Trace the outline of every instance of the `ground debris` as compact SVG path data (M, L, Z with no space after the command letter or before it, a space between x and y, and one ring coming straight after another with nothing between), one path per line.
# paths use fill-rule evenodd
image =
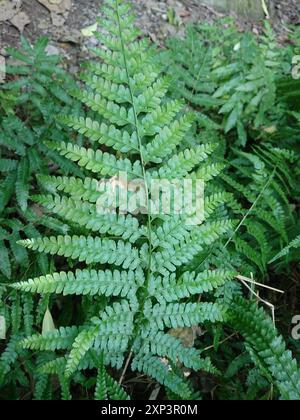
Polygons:
M14 27L18 29L20 33L23 33L25 26L30 23L30 19L26 12L22 11L22 0L0 0L0 21L4 22L7 21L13 25Z

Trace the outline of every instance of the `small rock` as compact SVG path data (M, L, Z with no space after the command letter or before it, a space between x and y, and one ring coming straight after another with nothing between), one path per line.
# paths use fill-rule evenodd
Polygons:
M60 37L59 37L58 41L64 43L77 44L81 44L82 40L82 36L79 30L73 29L75 30L67 30L61 33Z
M47 55L51 56L52 55L59 55L59 53L60 53L58 48L53 45L49 44L46 48Z
M20 10L14 17L10 19L10 21L19 31L22 34L24 30L25 26L26 26L31 22L29 17L25 12L21 11Z
M64 17L62 15L58 14L54 13L56 12L51 12L51 16L52 22L54 26L62 26L64 25L66 21Z
M99 45L99 40L95 37L93 36L89 38L87 42L87 44L93 47Z

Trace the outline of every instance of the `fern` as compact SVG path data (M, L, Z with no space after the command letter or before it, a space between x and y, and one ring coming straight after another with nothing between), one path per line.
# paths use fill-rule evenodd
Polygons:
M22 51L10 48L8 52L17 64L7 66L6 70L8 81L0 86L0 106L1 110L0 123L0 177L1 181L0 204L0 281L3 287L11 282L11 278L25 278L30 272L33 277L39 273L47 273L50 268L49 259L44 255L32 260L24 247L17 242L26 238L36 238L50 229L65 234L69 231L70 227L58 220L44 214L38 206L31 203L30 196L37 189L33 178L37 173L50 174L57 164L60 168L58 173L64 174L73 173L81 175L77 167L46 146L46 140L50 138L67 141L69 132L61 129L54 116L71 106L72 102L71 96L65 92L74 86L74 80L59 66L60 58L46 53L47 42L46 38L41 38L32 47L26 39L21 39ZM40 309L38 302L31 294L24 294L21 299L8 290L0 305L0 309L6 323L7 343L3 343L1 350L5 354L11 343L23 336L32 334L36 323L36 316ZM16 347L16 357L13 364L8 364L1 385L9 387L16 393L20 383L24 388L30 389L27 375L34 375L37 358L31 363L28 352ZM36 378L40 388L35 395L41 397L47 384L44 378ZM19 367L20 359L25 362Z
M226 170L218 176L217 181L222 180L221 188L233 193L226 201L231 209L226 217L239 219L241 223L228 244L230 251L230 260L234 261L242 258L247 264L248 274L257 272L266 276L269 259L284 246L288 244L289 230L295 226L295 219L290 209L289 202L293 192L297 187L293 179L293 172L296 168L297 156L290 149L274 145L274 131L278 137L276 120L280 121L283 115L282 98L277 98L278 80L286 76L289 58L286 49L278 50L275 37L270 27L267 23L264 35L259 37L246 33L239 33L232 21L225 20L213 25L204 23L188 29L185 39L173 39L168 42L169 50L161 55L161 60L173 82L170 87L171 95L177 98L185 97L196 117L196 131L205 138L205 145L214 142L218 131L227 136L221 139L222 144L217 149L219 163L213 162L208 171L214 175L218 174L218 166L227 162ZM220 49L220 36L225 47ZM268 244L272 237L273 248ZM203 173L199 177L207 178ZM242 150L246 145L249 150ZM203 127L207 133L203 135Z
M298 236L286 247L269 262L272 263L288 255L292 249L299 248L300 246L300 236Z
M62 132L54 118L55 114L60 112L71 104L71 97L66 93L66 89L71 89L74 83L71 77L59 67L59 57L53 56L48 56L46 52L47 40L41 37L33 47L26 40L22 38L22 52L9 48L8 53L22 64L7 67L7 74L17 77L16 81L8 82L1 85L1 91L5 95L11 95L14 99L12 106L9 110L4 109L5 102L0 104L4 111L1 116L0 123L0 143L1 147L0 160L0 175L3 182L3 188L0 195L0 227L5 233L4 244L7 248L6 254L12 253L21 267L28 268L28 257L16 243L19 235L26 235L27 224L37 223L38 217L30 210L28 200L33 188L32 177L36 172L49 174L49 165L56 161L65 173L75 172L79 176L78 168L62 158L57 152L52 151L45 146L45 142L49 137L62 139L67 137L67 133ZM7 262L3 252L3 262L1 270L4 275L9 278L13 272L12 261ZM48 227L51 223L51 218L45 218L40 222ZM21 212L20 218L14 215L15 211ZM14 222L10 221L13 216Z
M184 348L180 341L168 335L168 329L193 326L199 323L215 323L226 319L226 307L212 302L197 302L198 293L214 290L231 279L235 273L223 270L208 271L198 276L188 270L188 264L203 250L232 229L233 223L228 220L209 219L201 226L189 226L184 215L178 217L164 214L152 215L148 194L151 180L169 178L211 179L218 171L203 165L215 147L202 145L192 148L182 147L192 125L192 116L184 113L183 105L166 97L167 81L161 78L151 50L145 41L136 41L137 31L131 26L132 18L129 6L116 0L107 0L104 10L107 17L103 24L107 34L96 34L105 49L95 50L102 62L90 66L83 78L88 89L74 92L74 96L94 112L92 117L62 116L58 120L84 135L95 144L105 145L107 152L55 142L51 147L64 156L91 171L95 177L84 180L64 177L39 178L51 195L35 197L37 201L73 225L85 229L76 235L36 238L19 242L28 249L60 256L87 264L87 268L66 272L58 272L11 285L14 289L32 293L86 296L98 303L91 305L81 326L58 330L45 335L34 335L22 341L23 347L36 350L66 350L65 377L75 380L78 371L92 352L104 352L105 364L121 367L128 353L132 354L131 368L149 375L183 398L191 396L192 392L183 375L177 373L177 369L171 370L161 361L163 356L176 364L179 360L184 366L216 372L208 360L202 359L200 350ZM101 176L113 177L120 171L126 172L129 180L137 178L145 184L147 215L100 215L95 205L100 195L96 185ZM116 390L113 380L108 377L100 365L96 388L96 396L124 396L122 392ZM220 195L209 201L208 215L224 203L225 195ZM156 337L170 346L163 350Z
M287 350L283 338L278 336L270 319L267 318L263 310L257 308L255 303L248 302L240 298L235 300L234 304L231 306L229 318L232 325L243 335L253 351L254 360L262 366L272 375L281 394L282 399L287 400L299 400L299 395L300 373L296 362L292 357L291 352Z
M244 146L247 142L247 133L250 123L255 129L267 123L269 117L268 112L275 105L276 95L276 78L286 73L284 62L287 58L278 50L275 37L270 26L266 23L264 36L257 40L253 34L245 33L239 33L232 21L225 19L214 26L205 23L188 29L185 40L172 40L168 42L171 52L163 55L163 60L170 69L174 82L173 91L180 97L184 97L199 111L200 106L211 112L211 120L204 116L200 109L198 115L199 123L210 128L223 128L226 134L235 128L238 136L238 144ZM219 38L222 38L224 48L220 48Z

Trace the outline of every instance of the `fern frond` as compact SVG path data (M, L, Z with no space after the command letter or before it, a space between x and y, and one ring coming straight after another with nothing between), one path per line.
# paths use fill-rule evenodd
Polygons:
M163 384L177 395L179 395L183 399L190 399L191 395L191 392L186 382L180 377L174 373L170 367L158 358L153 356L150 354L146 354L146 355L142 353L141 355L137 355L134 359L131 366L133 370L136 370L140 372L146 372L150 376L156 379L159 383Z
M55 255L63 256L84 262L88 264L93 263L99 263L104 264L108 263L123 267L125 269L129 268L136 269L140 262L138 250L129 243L121 241L114 242L113 240L81 236L57 236L59 237L42 238L20 241L20 244L30 249Z
M112 125L110 126L104 123L100 124L96 121L94 121L89 118L77 117L73 117L68 116L64 117L60 117L60 121L63 122L70 127L76 130L81 134L83 134L92 141L100 143L113 148L117 151L124 153L130 152L138 152L138 140L134 132L131 136L126 130L121 130ZM129 121L123 121L124 125L131 123Z
M23 158L19 164L18 167L16 185L16 195L18 203L24 212L27 208L27 202L29 194L29 187L28 183L29 179L29 164L27 159Z
M133 243L142 236L142 232L139 226L138 220L130 215L127 216L123 215L108 214L104 215L98 213L97 206L83 201L70 198L55 196L35 196L34 199L40 204L49 210L63 218L86 228L94 232L98 232L102 234L109 234L117 237L121 237L125 240L129 240Z
M95 179L87 177L83 180L79 178L69 177L64 177L44 176L40 175L38 179L41 184L49 193L54 194L62 191L71 196L80 199L94 203L96 203L102 194L99 190L99 182Z
M93 345L96 338L99 334L99 328L94 326L80 332L77 336L72 346L72 348L67 360L66 368L65 373L67 377L70 377L75 371L80 361L85 355L87 352Z
M25 292L46 294L55 293L61 293L66 296L74 294L77 295L89 295L93 296L99 294L104 295L108 297L113 296L117 296L126 297L135 294L139 286L143 284L144 280L143 271L139 270L133 271L125 271L121 272L116 270L112 271L108 270L104 271L88 270L76 270L76 273L70 272L66 273L64 272L56 273L19 283L15 283L12 287Z
M202 251L204 246L207 246L213 243L232 228L232 221L228 220L223 220L214 222L207 223L200 227L195 227L186 240L179 242L172 246L170 246L165 250L161 252L157 252L153 254L152 263L152 271L160 273L165 275L167 271L172 272L176 271L176 267L189 262L193 260L194 257Z
M155 137L152 142L147 145L143 154L146 163L151 162L157 163L161 163L163 159L169 156L173 151L180 143L189 129L190 129L193 118L191 115L187 115L178 120L172 123L170 127L164 127Z
M291 249L300 247L300 236L299 236L294 239L294 240L290 242L290 244L286 247L269 262L270 264L273 263L279 259L280 259L288 255L291 250Z
M173 302L185 298L191 297L191 296L209 292L225 284L226 282L234 277L234 273L232 272L221 270L214 271L205 271L197 275L195 273L189 272L184 273L182 277L178 279L173 274L169 277L165 277L151 278L149 284L149 293L160 302Z
M277 335L277 332L271 320L267 318L264 311L258 308L256 304L245 300L241 298L237 298L229 311L229 317L231 325L241 333L252 347L259 358L269 371L274 378L277 386L281 393L283 399L288 400L299 400L300 372L295 361L292 357L291 352L287 350L282 337Z
M56 128L61 129L64 125L80 134L80 146L56 132L51 143L45 143L48 158L53 154L94 173L95 178L40 175L39 181L48 194L33 198L50 212L64 219L71 234L39 238L34 230L33 239L19 241L19 245L31 250L52 255L55 264L57 256L66 258L69 268L50 274L39 277L34 273L28 281L20 281L12 285L13 293L17 291L43 294L43 298L38 310L39 319L48 305L52 294L62 294L56 302L69 305L74 301L63 296L75 295L80 318L70 308L63 323L74 318L80 326L69 329L61 328L43 336L36 334L22 341L24 349L51 351L59 350L59 359L52 355L43 365L41 374L58 375L63 397L68 399L70 378L82 385L87 381L83 371L98 369L98 378L93 377L89 382L93 386L96 382L96 398L109 397L123 400L128 397L104 369L101 357L105 357L105 364L121 369L127 355L132 354L132 368L150 376L182 398L192 398L193 394L180 366L217 373L210 360L201 358L201 352L195 348L186 348L166 331L170 328L182 328L220 323L227 319L227 308L220 299L214 304L214 292L222 293L234 275L234 270L213 269L215 265L207 263L205 271L190 272L196 256L210 252L212 243L221 242L223 236L232 232L234 224L227 216L226 201L232 198L210 182L224 169L224 163L213 154L218 152L219 137L202 134L197 146L191 130L195 117L194 113L186 112L183 102L170 100L166 94L169 83L168 78L161 77L161 70L148 43L137 39L137 32L132 26L133 19L129 7L116 0L105 0L103 30L96 35L102 45L93 51L102 62L88 65L82 78L86 85L71 89L73 97L85 104L84 110L76 108L71 116L68 110L54 113ZM188 225L188 215L151 214L150 184L153 180L174 179L207 182L208 197L205 203L207 219L200 225ZM108 177L101 182L112 185L119 171L125 172L128 179L141 182L146 189L145 212L125 214L120 203L112 209L108 203L104 206L107 212L99 213L98 206L103 197L97 177ZM209 302L196 303L195 295L209 293ZM62 318L58 316L54 323L59 326ZM85 146L85 139L94 144Z
M61 328L45 335L36 334L21 341L20 345L25 349L38 350L52 351L70 348L75 339L79 332L77 327L68 327L64 328L62 326Z
M175 364L180 362L188 368L194 369L196 371L203 370L211 373L215 373L217 371L213 368L209 359L202 359L199 352L194 348L190 348L184 347L180 341L174 337L169 334L158 332L159 333L152 334L148 337L143 340L141 352L142 351L146 354L151 353L161 357L166 357Z
M53 145L54 148L60 152L60 154L74 162L77 162L79 166L83 167L92 172L104 176L108 176L112 177L117 175L120 172L125 172L129 174L134 178L138 178L142 177L142 169L139 161L136 161L133 166L129 159L118 159L113 155L108 153L104 153L99 150L96 151L68 143L61 143L58 145Z
M212 144L204 144L191 149L187 149L183 151L169 159L167 163L159 169L158 173L153 173L152 176L154 178L169 179L180 178L180 179L185 177L197 166L202 162L206 160L211 153L215 150L216 146Z
M183 103L177 100L173 100L168 102L164 105L157 107L145 116L142 120L142 134L146 136L151 136L155 135L160 132L161 128L170 124L176 116L183 108Z
M4 241L0 241L0 269L3 274L8 278L10 278L12 273L10 260L8 251L4 243Z
M200 304L192 303L183 304L177 303L166 304L165 302L152 306L149 301L145 306L144 312L149 322L150 328L164 330L165 327L170 328L179 328L187 326L190 327L207 321L216 322L224 320L224 309L215 304L205 303Z

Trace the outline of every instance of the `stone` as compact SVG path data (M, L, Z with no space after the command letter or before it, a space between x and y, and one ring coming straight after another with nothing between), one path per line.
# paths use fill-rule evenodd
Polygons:
M225 13L233 12L239 16L247 18L251 20L257 20L262 19L266 17L265 11L263 7L263 0L202 0L202 3L213 7ZM264 0L269 12L272 12L271 2L270 0Z

